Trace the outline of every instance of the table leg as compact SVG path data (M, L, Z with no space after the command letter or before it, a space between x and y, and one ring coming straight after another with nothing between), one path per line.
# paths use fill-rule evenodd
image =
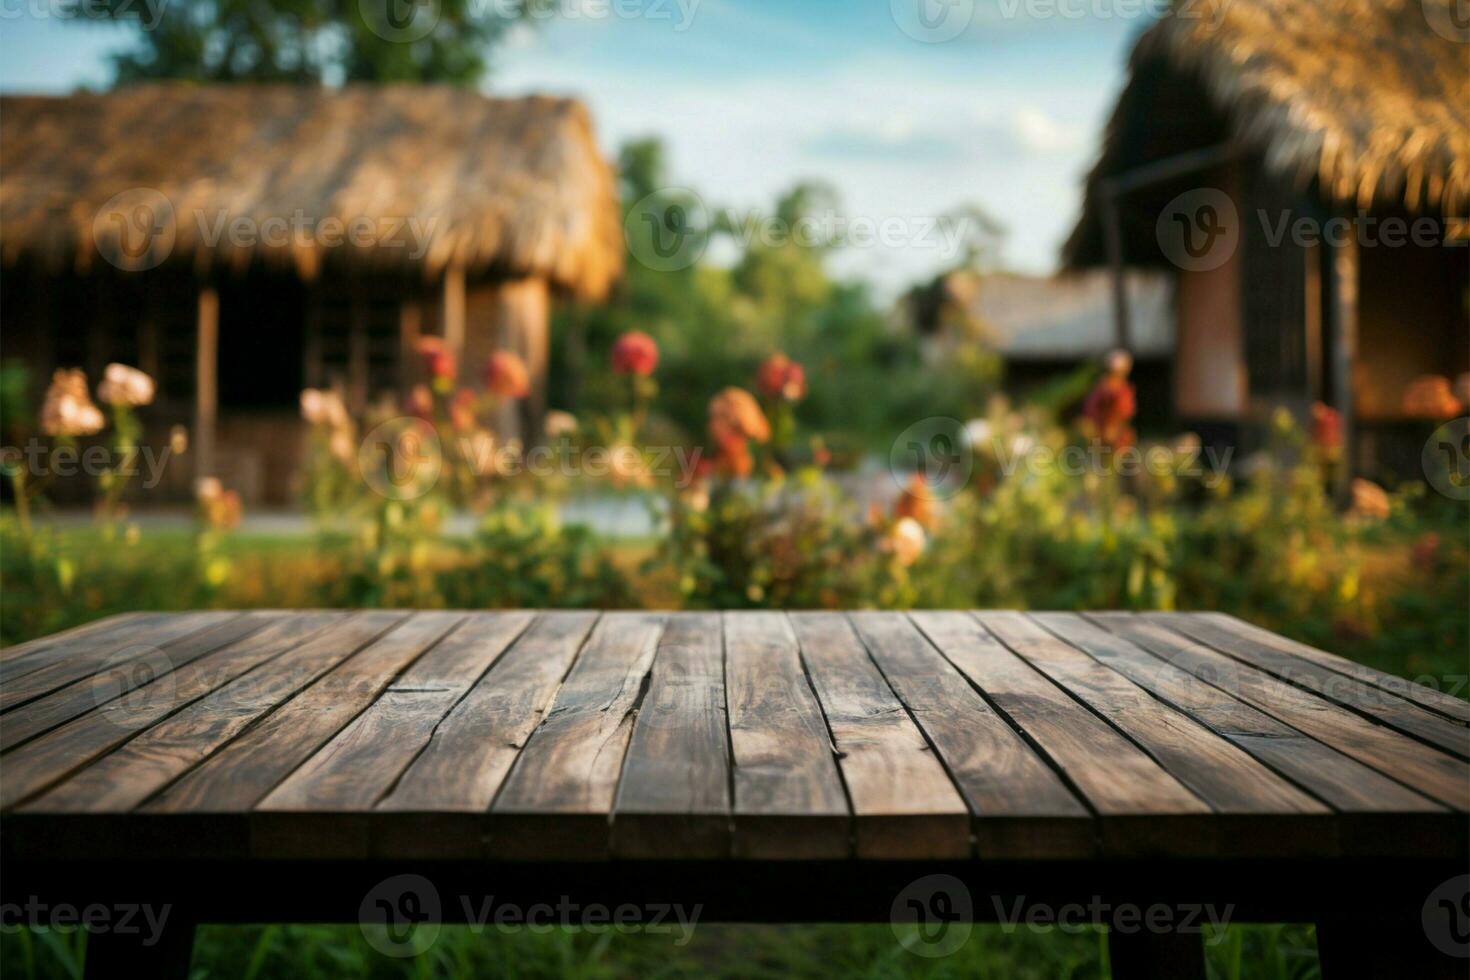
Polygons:
M1452 957L1432 945L1420 920L1337 921L1318 923L1316 930L1322 980L1380 980L1391 977L1412 977L1418 980L1464 980L1470 970L1465 959Z
M1196 932L1150 932L1140 929L1129 933L1110 928L1108 939L1111 973L1114 980L1206 980L1202 936Z
M134 977L161 980L188 980L195 930L194 924L174 914L156 935L145 929L91 932L86 942L84 980L114 980Z

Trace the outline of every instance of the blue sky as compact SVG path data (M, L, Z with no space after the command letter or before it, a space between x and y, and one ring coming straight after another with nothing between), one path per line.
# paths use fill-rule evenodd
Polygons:
M868 278L889 294L944 265L944 249L920 231L928 220L961 203L977 202L1007 225L1006 262L1022 270L1048 272L1076 213L1081 178L1096 152L1098 135L1119 88L1130 41L1147 25L1146 15L1108 16L1111 0L560 0L562 16L514 30L496 54L485 90L499 95L537 91L578 96L591 107L607 151L633 136L660 135L668 147L673 182L696 189L711 206L765 208L781 190L802 179L822 178L839 189L845 214L871 221L902 219L913 241L845 250L836 260L840 273ZM33 15L48 8L42 0L6 0L0 19L0 87L7 91L66 91L79 84L104 85L110 76L105 54L129 42L124 30ZM915 21L915 3L930 20Z

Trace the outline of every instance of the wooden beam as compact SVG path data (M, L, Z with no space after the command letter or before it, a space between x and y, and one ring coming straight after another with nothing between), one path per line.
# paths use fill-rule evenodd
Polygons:
M461 373L464 369L462 355L464 351L466 336L466 290L464 269L457 265L452 265L446 270L443 286L442 319L442 336L445 343L461 360Z
M194 444L196 477L215 476L216 431L218 406L218 370L219 300L217 290L211 286L204 286L199 290L197 308L196 340Z
M1341 416L1342 460L1338 470L1337 489L1340 502L1346 502L1354 470L1355 414L1353 383L1353 367L1357 359L1359 316L1358 311L1360 262L1355 221L1350 232L1342 241L1331 246L1332 320L1333 341L1332 358L1332 385L1334 406Z
M423 307L417 299L406 299L401 303L399 314L400 342L398 371L399 385L402 393L406 394L420 378L417 357L417 346L422 335L423 315Z
M1119 210L1119 192L1114 183L1110 179L1101 184L1102 202L1102 218L1111 279L1116 345L1121 350L1131 350L1130 317L1126 284Z

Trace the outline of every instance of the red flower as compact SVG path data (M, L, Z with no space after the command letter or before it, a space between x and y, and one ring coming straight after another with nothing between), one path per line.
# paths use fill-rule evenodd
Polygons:
M647 334L640 331L629 331L620 336L614 345L611 354L612 369L619 374L651 375L657 366L659 355L657 343Z
M529 392L530 387L527 369L520 357L511 351L499 350L491 355L486 367L485 379L487 388L498 397L510 399L524 398Z
M760 366L757 376L757 388L765 395L771 398L780 398L790 402L796 402L805 397L807 390L804 368L783 353L778 352L769 356Z
M1315 402L1311 409L1311 440L1318 448L1327 453L1334 453L1341 449L1343 438L1343 427L1341 413L1321 402Z
M433 415L433 397L428 387L421 385L415 385L410 391L405 401L405 413L427 421L432 421Z
M1136 396L1134 386L1119 373L1109 373L1099 380L1084 402L1082 415L1090 423L1097 437L1114 448L1125 448L1133 444L1135 435L1129 423L1136 413Z
M469 388L461 388L455 394L448 404L448 413L451 426L458 432L467 433L475 429L478 423L476 416L476 393Z
M418 344L418 352L424 361L425 369L431 378L436 381L451 381L456 377L458 370L456 357L441 338L430 336L421 339Z

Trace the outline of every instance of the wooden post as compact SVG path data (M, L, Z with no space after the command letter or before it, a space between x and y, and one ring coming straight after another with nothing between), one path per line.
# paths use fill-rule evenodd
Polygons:
M530 393L517 411L511 413L524 443L528 445L540 440L547 399L546 384L549 361L550 299L548 285L543 278L526 278L499 284L494 288L489 328L483 340L519 355L525 363L530 381Z
M1330 272L1332 284L1332 324L1333 336L1332 371L1334 406L1341 416L1342 460L1339 467L1337 492L1340 502L1345 503L1349 495L1355 460L1355 418L1353 390L1353 368L1356 361L1358 342L1359 254L1356 236L1356 225L1353 224L1346 239L1333 246Z
M1102 196L1102 217L1112 284L1116 346L1123 350L1131 350L1130 317L1125 274L1119 211L1118 191L1111 181L1104 181L1099 189Z
M367 305L360 289L354 289L349 300L347 351L347 404L352 413L361 413L367 406L370 385L369 368Z
M463 354L466 338L466 296L465 273L463 267L452 264L446 271L443 285L442 322L442 336L447 346L458 356ZM461 363L462 373L465 366Z
M417 362L417 348L422 332L423 309L418 300L406 300L401 303L399 320L400 334L399 366L398 372L400 390L405 395L419 379L420 374Z
M215 446L218 401L218 360L219 300L217 290L211 286L204 286L199 290L197 310L195 383L195 411L193 440L196 478L216 475Z

